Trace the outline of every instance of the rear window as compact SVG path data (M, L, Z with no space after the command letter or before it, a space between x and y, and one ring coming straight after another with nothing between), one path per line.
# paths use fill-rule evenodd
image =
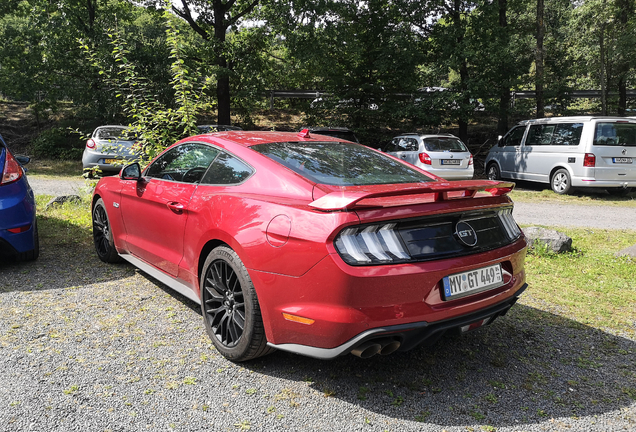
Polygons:
M343 143L324 143L284 142L280 143L261 144L252 146L251 148L316 183L330 185L337 185L346 186L426 182L433 181L430 177L391 158L362 145Z
M443 137L441 138L428 138L424 139L424 143L426 151L435 152L442 152L446 151L453 152L466 152L468 151L466 147L463 142L456 138L447 138Z
M593 144L595 145L614 146L636 146L636 123L620 123L598 122L596 127Z

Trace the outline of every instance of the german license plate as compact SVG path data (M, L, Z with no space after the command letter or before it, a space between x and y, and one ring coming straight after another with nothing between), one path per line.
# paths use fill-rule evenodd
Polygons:
M443 284L445 300L450 300L501 286L504 284L500 264L494 265L456 274L450 275L443 278Z
M108 159L104 159L104 163L107 164L114 164L119 163L119 159L115 159L109 158Z
M461 160L457 159L442 159L441 162L442 165L459 165L461 164Z
M632 164L632 158L630 157L621 157L617 158L613 158L613 162L615 163L624 164Z

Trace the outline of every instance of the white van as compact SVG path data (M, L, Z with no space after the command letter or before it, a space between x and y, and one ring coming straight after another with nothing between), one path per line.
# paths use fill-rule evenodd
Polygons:
M524 180L550 184L554 192L567 195L574 187L590 187L605 188L610 194L627 194L636 184L636 118L580 116L582 117L560 117L521 121L504 136L500 138L498 144L490 150L485 163L486 174L489 179L496 180L503 178Z

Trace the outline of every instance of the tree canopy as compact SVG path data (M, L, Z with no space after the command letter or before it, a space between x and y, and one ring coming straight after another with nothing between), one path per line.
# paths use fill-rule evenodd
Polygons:
M215 110L219 124L230 124L233 116L247 122L256 110L268 107L267 90L307 89L321 92L315 100L292 100L280 103L303 112L308 123L351 126L356 129L397 128L432 128L452 124L458 125L460 137L465 138L469 124L477 117L491 116L504 133L512 117L542 115L544 110L558 114L587 112L628 115L636 104L627 91L636 86L636 8L634 0L539 0L530 3L519 0L290 0L185 0L132 2L125 0L4 0L0 6L0 94L5 98L29 102L38 115L54 112L61 103L72 102L79 116L98 122L135 122L130 106L133 89L122 84L123 72L133 70L137 84L143 83L145 99L177 113L185 107L183 98L195 97L179 85L192 84L201 112ZM572 90L601 90L602 98L582 102L570 98ZM538 100L515 101L513 91L536 91ZM126 68L113 52L113 39L125 53ZM175 71L175 51L184 70Z

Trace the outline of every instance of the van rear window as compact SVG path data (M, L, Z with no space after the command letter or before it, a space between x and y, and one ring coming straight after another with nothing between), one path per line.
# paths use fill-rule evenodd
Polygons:
M602 122L597 123L593 145L616 146L636 146L636 123Z

